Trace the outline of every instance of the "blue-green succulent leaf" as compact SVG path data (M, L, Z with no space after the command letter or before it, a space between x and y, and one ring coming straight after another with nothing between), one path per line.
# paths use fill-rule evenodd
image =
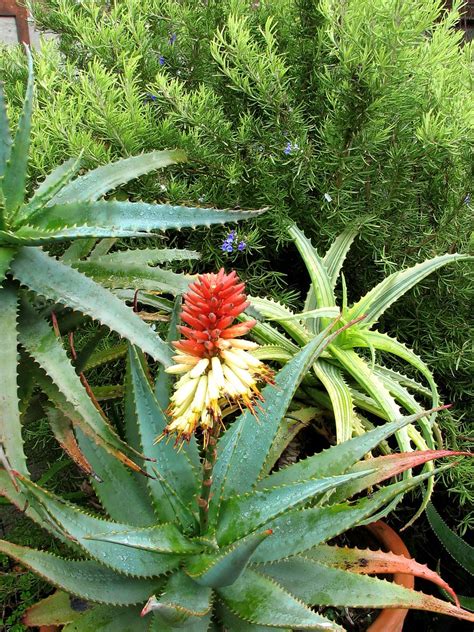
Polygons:
M99 603L105 603L115 605L130 605L145 601L151 593L159 590L162 584L162 580L158 578L131 578L106 567L94 561L65 559L52 554L21 546L0 539L0 551L21 563L52 584L74 595Z
M119 528L113 531L108 530L107 532L94 534L87 536L90 539L117 544L128 547L164 553L170 553L182 555L188 555L195 554L202 550L203 546L186 538L181 532L175 524L168 523L166 524L156 525L144 528L135 528L128 526L124 531Z
M142 611L142 615L153 612L156 619L161 620L163 624L188 629L188 624L195 623L200 619L210 614L212 593L211 588L197 584L181 570L170 576L162 595L158 598L154 596L150 598Z
M33 196L28 203L22 206L17 213L15 220L15 225L18 226L26 219L30 217L37 211L41 212L41 208L76 174L80 166L80 159L76 158L71 158L53 170L38 187L35 191Z
M271 530L267 530L260 533L255 533L233 543L229 546L217 552L210 554L204 553L189 559L185 564L185 572L197 583L204 586L210 586L216 588L227 586L233 584L246 568L256 548L268 537L272 534Z
M45 516L54 522L64 534L100 563L118 572L137 577L151 577L165 573L178 566L181 558L179 554L162 553L124 546L103 540L99 541L90 537L100 533L104 535L124 531L128 528L127 524L116 523L97 518L84 512L78 507L43 489L22 476L18 482L39 515ZM130 511L133 512L133 504L130 504ZM162 527L165 532L168 527Z
M24 201L28 159L28 153L30 142L31 119L33 103L34 80L33 69L33 61L29 49L27 49L28 65L28 78L26 92L23 107L14 141L9 152L9 157L6 163L4 163L2 187L6 219L13 217L18 209ZM8 153L8 138L4 136L3 151L4 157L6 145Z
M138 345L156 360L167 365L171 364L171 355L167 345L135 313L112 294L90 279L50 256L38 248L25 247L21 249L12 262L11 268L15 278L35 292L89 316L105 325L134 344Z
M380 608L391 608L398 607L433 611L474 621L474 616L446 602L388 581L362 575L338 568L332 568L310 559L297 557L261 567L261 572L270 577L307 603L329 606Z
M186 160L184 153L178 150L170 151L154 151L122 159L95 169L77 178L58 192L50 202L49 206L71 202L84 202L97 200L113 189L153 170L165 167Z
M416 414L400 418L393 422L387 423L348 441L332 447L271 474L257 483L257 488L262 489L275 486L286 485L293 482L302 481L318 476L323 477L339 475L345 472L383 441L396 432L424 416L428 416L432 411L423 411Z
M149 458L156 459L156 463L146 462L145 467L151 476L159 473L158 480L148 479L149 489L159 516L164 521L176 519L176 506L169 494L172 492L184 506L195 505L199 487L199 479L186 450L193 450L192 446L184 446L181 451L176 450L172 444L165 441L155 442L157 438L163 433L168 421L157 401L152 386L144 370L144 357L137 348L130 346L128 356L128 379L132 388L132 393L135 410L135 417L145 455ZM193 513L189 509L187 521L188 526L194 524L195 520ZM168 482L169 486L163 485L162 481Z
M80 447L95 473L101 479L100 483L92 478L92 485L105 510L112 520L140 527L150 526L156 523L157 518L154 512L148 490L143 487L144 478L142 474L134 473L113 455L76 427L76 436ZM133 499L133 511L130 510L129 503L123 503L124 498Z
M219 507L218 499L226 498L250 490L264 473L266 458L284 416L298 386L316 359L342 329L330 335L331 325L318 335L287 363L276 376L274 385L268 385L263 390L264 403L257 420L250 411L245 412L236 420L219 441L217 462L214 469L212 491L215 500L210 507L210 519L216 521Z
M300 630L329 630L343 632L343 628L313 611L295 596L273 580L268 577L249 569L247 569L237 580L233 585L218 589L218 595L232 612L246 622L280 628L296 628Z
M7 161L10 159L11 152L12 140L9 128L9 124L4 96L3 82L0 82L0 180L4 175ZM2 195L1 191L2 187L0 185L0 200Z
M17 352L18 342L17 319L18 301L17 290L13 287L6 287L0 290L0 321L2 333L2 342L0 347L0 447L3 446L8 462L8 466L25 475L28 474L26 459L23 448L22 429L19 406L17 378L18 357Z
M134 606L128 607L122 607L102 605L89 609L78 619L66 625L61 632L148 632L148 621L144 619L140 618L141 607Z
M239 211L231 211L194 207L171 206L167 204L159 205L140 202L97 200L98 201L62 203L47 207L41 214L36 214L31 220L30 224L19 229L18 235L29 236L28 228L61 233L68 230L73 231L82 227L89 228L89 235L83 233L83 236L109 236L104 232L100 235L96 232L109 230L111 236L125 232L146 234L156 230L161 231L184 228L238 221L252 218L264 212L259 210Z
M256 551L252 563L276 561L292 555L300 554L318 544L323 543L353 527L362 523L395 498L418 485L434 474L428 472L400 482L392 484L352 504L345 503L326 506L292 510L281 516L268 522L265 527L273 530L273 536L265 541ZM439 472L452 465L447 464L434 472Z
M220 544L228 544L253 531L269 521L311 499L315 496L333 490L353 480L371 474L370 463L367 463L366 471L325 478L321 477L294 483L287 485L254 491L240 496L234 496L222 502L219 520L217 527L217 539Z
M442 255L425 261L405 270L396 272L390 275L370 291L346 312L346 317L350 319L365 315L362 327L369 328L376 323L379 318L394 302L428 275L451 262L473 259L468 255L454 253Z

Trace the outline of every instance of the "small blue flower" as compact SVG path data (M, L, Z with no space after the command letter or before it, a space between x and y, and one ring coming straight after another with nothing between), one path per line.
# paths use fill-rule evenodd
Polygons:
M160 55L159 59L159 63L161 66L165 65L166 61L164 56L162 55Z
M288 141L288 142L284 149L284 153L285 155L289 155L299 150L299 148L298 144L294 143L294 145L292 142Z
M170 45L173 45L175 42L177 38L177 34L176 33L172 33L170 36L168 41Z
M151 101L155 101L157 100L157 96L151 93L147 93L146 96L147 99Z
M464 203L465 205L469 205L471 202L471 196L469 192L465 197L464 199Z
M221 249L223 252L230 253L234 252L234 243L237 239L237 231L233 230L228 234L226 238L221 245ZM244 241L240 241L238 245L236 245L237 250L241 251L244 250L246 245Z

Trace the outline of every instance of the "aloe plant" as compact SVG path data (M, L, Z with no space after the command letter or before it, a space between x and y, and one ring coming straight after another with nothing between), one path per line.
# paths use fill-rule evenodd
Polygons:
M347 304L347 290L341 270L347 254L358 232L348 229L337 238L324 256L320 256L309 240L296 225L291 225L289 232L305 264L311 281L302 312L297 313L270 299L251 297L252 313L242 318L258 317L261 322L253 329L253 337L262 344L257 353L259 358L286 362L325 327L331 318L339 316L338 328L353 320L359 320L336 338L312 365L312 379L307 378L300 393L304 398L333 411L336 439L339 444L371 428L373 418L389 421L403 413L416 414L423 409L416 397L428 398L433 408L439 405L439 395L433 375L428 366L406 345L375 328L380 317L395 301L434 271L450 263L470 258L461 254L448 254L430 259L411 268L391 274L353 305ZM434 414L427 419L421 416L418 422L420 430L414 425L408 425L395 434L400 450L409 451L415 447L422 450L433 449L437 441L441 441ZM425 385L416 378L408 377L385 365L379 353L390 354L405 362L425 380ZM429 499L433 483L431 479L423 504L410 523L420 514ZM339 282L342 287L342 305L337 304L335 289ZM370 358L359 352L369 351Z
M28 52L29 76L23 108L14 139L10 131L1 82L0 87L0 324L4 341L0 353L0 382L4 391L0 401L0 443L12 467L27 475L26 461L22 450L20 412L33 385L22 358L17 371L17 349L19 343L52 380L64 399L75 408L74 423L132 465L137 455L122 442L89 398L74 400L72 394L79 379L55 335L48 319L52 312L56 315L66 308L101 323L164 364L171 362L168 346L121 299L103 286L133 294L136 289L183 293L190 278L158 267L156 263L199 257L193 251L152 249L109 253L114 240L120 237L153 237L155 231L240 220L256 212L226 211L104 199L105 195L118 186L150 171L183 161L185 157L180 151L157 151L121 160L78 176L80 159L72 159L55 169L40 185L28 200L26 193L28 156L34 87L33 62ZM60 259L42 249L62 241L71 242ZM21 387L17 393L17 381Z
M267 375L241 336L251 325L231 325L232 318L246 305L241 285L235 285L235 277L221 273L197 281L188 293L183 311L185 340L176 342L177 364L168 370L183 375L174 386L161 368L154 384L144 355L136 346L128 345L124 415L125 436L132 447L146 456L146 478L132 471L76 427L77 446L96 478L91 480L104 511L98 516L40 487L19 472L0 471L1 493L70 548L73 557L61 557L0 540L0 550L33 570L59 588L59 592L36 605L25 618L32 625L65 624L65 632L141 630L166 632L183 628L195 632L214 630L245 631L275 629L342 630L341 626L317 612L317 606L400 607L430 610L474 621L474 615L450 603L364 574L403 572L430 579L455 595L438 575L413 561L390 553L328 546L328 540L370 520L397 496L431 478L432 471L378 488L381 483L408 469L440 457L458 454L441 449L362 459L382 441L433 411L402 417L276 472L271 458L287 445L280 432L296 391L313 364L345 329L334 330L332 322L291 359L260 393L251 382ZM50 411L60 420L76 413L56 392L58 408ZM219 438L224 419L243 402L247 407ZM188 440L177 445L153 439L175 432ZM243 387L236 393L236 376L248 377L253 396ZM54 383L46 376L44 385L54 401ZM356 501L352 498L370 487L375 492ZM249 367L234 373L236 357ZM215 394L214 379L221 394L226 392L230 402ZM197 296L210 292L208 304L202 303ZM185 396L183 385L197 382ZM201 446L193 430L200 424ZM225 380L217 380L219 362ZM213 300L219 288L223 301ZM228 348L244 350L241 355Z

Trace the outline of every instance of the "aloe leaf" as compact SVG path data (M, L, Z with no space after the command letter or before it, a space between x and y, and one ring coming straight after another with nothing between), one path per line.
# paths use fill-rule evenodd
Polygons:
M47 598L43 599L27 609L23 617L22 622L29 627L39 626L62 625L72 622L79 618L83 613L92 607L86 601L75 599L63 591L58 590ZM74 608L75 602L78 602L78 607Z
M15 226L21 225L22 221L30 217L50 200L63 186L69 182L79 169L80 165L80 159L76 158L72 158L53 170L37 188L29 202L20 208L15 218Z
M87 430L94 435L98 436L118 452L132 456L136 456L135 452L121 440L89 397L73 367L60 341L46 322L27 303L23 301L20 322L20 342L35 361L43 369L84 422Z
M280 585L268 577L249 569L247 569L237 580L233 585L217 590L219 596L230 610L245 621L258 625L265 625L280 628L296 628L300 630L330 630L343 632L343 628L328 619L316 613Z
M180 556L176 555L131 548L106 541L98 541L89 537L98 534L114 533L118 531L125 531L128 525L108 521L89 515L78 508L36 485L25 478L19 478L19 483L37 512L42 515L54 521L62 531L91 556L102 564L122 573L136 577L150 577L165 573L179 565ZM133 504L129 508L133 513Z
M265 541L256 551L253 559L253 563L276 561L288 556L299 554L319 544L323 543L345 531L361 523L401 494L412 489L434 474L428 472L390 485L376 492L370 497L363 498L352 505L346 503L303 509L294 509L279 517L268 522L264 526L273 530L273 536ZM438 473L451 465L437 469Z
M159 205L140 202L97 200L56 204L48 207L31 219L31 225L26 225L17 231L18 236L28 237L33 233L33 229L71 235L112 237L127 234L145 234L155 230L164 231L170 229L201 226L250 219L261 214L263 210L231 211L194 207L171 206L167 204Z
M16 288L6 287L0 290L0 320L3 339L0 348L0 443L4 448L10 467L26 475L28 473L23 446L19 405L17 379L17 367L18 363L17 348L18 344L17 321L18 299Z
M352 319L366 315L361 327L368 328L375 324L380 316L398 299L428 275L451 262L472 259L467 255L454 253L442 255L425 261L405 270L396 272L387 277L354 305L346 313L346 317Z
M427 381L431 389L433 400L433 407L437 406L439 402L436 384L432 373L426 364L413 351L397 340L383 333L376 331L365 331L353 332L349 331L347 335L353 346L360 347L367 347L371 345L377 350L390 353L404 360L421 373ZM363 327L365 323L362 321L361 326Z
M284 451L298 433L312 421L321 418L321 409L313 407L304 407L290 412L283 418L273 442L269 450L263 469L266 475L271 471Z
M336 305L335 299L328 271L323 259L319 256L316 250L312 245L311 242L296 225L291 225L288 231L301 255L309 273L316 296L316 303L318 307L328 307Z
M69 456L83 472L101 481L100 477L95 473L90 463L81 450L74 435L73 426L71 422L59 409L49 408L47 414L50 426L57 441Z
M210 614L203 617L188 619L185 623L185 628L186 632L222 632L214 624L211 620L211 616ZM148 632L175 632L181 628L165 624L162 617L160 617L157 613L153 613L154 617L149 624Z
M26 91L23 106L18 125L14 141L11 147L9 158L4 164L2 188L3 192L5 213L7 219L13 216L24 201L27 170L28 158L28 153L30 142L31 119L33 103L34 82L33 67L33 61L28 48L27 52L28 64L28 78Z
M409 377L399 372L379 364L375 364L375 368L380 376L388 376L394 381L398 382L402 387L408 388L422 395L426 398L432 397L432 393L431 390L411 377Z
M166 372L164 367L160 366L156 375L154 388L157 401L162 410L166 410L170 403L172 388L174 380L172 376ZM179 338L178 326L180 321L180 317L182 306L182 298L179 296L175 298L170 317L167 334L166 341L172 349L172 342ZM194 434L190 440L187 452L191 461L196 468L200 469L200 458Z
M96 243L96 239L92 237L88 237L81 239L74 239L64 252L60 259L65 263L71 264L77 260L88 257L93 249Z
M92 467L97 476L101 477L101 483L92 479L92 484L96 493L108 515L115 521L141 527L152 525L156 523L156 518L148 492L143 489L142 482L143 477L134 473L114 456L98 445L89 437L78 428L76 428L76 434L79 445ZM122 501L124 497L133 499L133 511L130 511L130 505Z
M167 365L171 364L171 354L166 344L129 308L109 292L77 271L70 268L37 248L22 248L13 261L11 266L14 276L30 289L54 301L68 306L85 314L107 326L140 347L158 361Z
M315 309L312 310L294 314L286 317L277 318L275 317L270 320L281 322L295 320L306 320L310 318L317 318L328 317L333 318L338 317L340 313L339 308L335 307L330 307L325 308L321 308Z
M274 580L289 588L299 598L309 603L327 606L361 607L376 608L407 608L432 611L453 616L470 621L474 621L474 615L457 607L428 595L414 591L391 582L361 575L337 568L332 568L304 558L294 558L263 567L263 572Z
M200 254L196 251L183 249L153 248L147 248L145 249L131 249L123 251L119 251L99 256L90 257L98 264L116 265L133 264L143 266L178 261L196 260L200 259Z
M431 527L441 543L454 560L472 575L474 575L474 548L471 546L450 529L436 510L432 503L429 503L426 509L426 514Z
M373 472L353 481L350 481L346 484L335 490L331 498L331 503L336 503L352 497L363 490L374 486L403 472L426 463L430 463L436 459L453 456L459 456L466 455L467 453L444 450L417 450L413 452L401 453L386 455L365 460L355 464L347 472L357 472L371 468Z
M287 351L275 345L261 345L253 351L253 355L259 359L264 361L269 360L274 361L282 365L287 363L293 356L294 354Z
M219 600L215 606L216 613L219 620L224 626L224 628L230 632L274 632L275 628L272 626L263 626L250 623L244 621L235 615L225 606L224 602ZM283 632L293 632L288 628L278 628Z
M340 234L333 242L323 258L323 262L326 267L333 291L335 287L346 256L358 232L357 230L347 229Z
M304 306L304 311L310 311L316 308L323 308L336 306L336 302L332 283L326 266L323 259L319 255L316 249L312 246L311 242L296 225L292 225L289 229L289 234L292 238L305 264L311 280L311 285ZM327 320L323 319L315 319L308 322L308 326L311 332L315 334L321 332L321 328L327 326Z
M362 478L369 475L369 469L363 472L357 472L326 478L321 477L291 484L287 486L275 487L264 490L255 491L241 496L234 496L222 502L219 521L217 527L217 539L219 543L225 545L240 538L280 515L312 498L316 495L335 489L339 486L349 483L353 478ZM245 520L241 520L241 516L245 516ZM368 469L371 463L367 462Z
M301 348L272 326L267 323L257 322L253 328L251 334L253 339L262 345L278 346L283 352L287 352L292 356L296 354ZM250 320L250 317L244 314L239 317L239 320L244 320L242 321Z
M410 558L406 557L402 554L397 554L380 550L376 551L369 549L355 549L347 547L342 548L337 546L320 545L305 554L305 557L327 566L338 568L354 573L366 575L383 574L403 574L421 578L432 582L441 588L447 591L452 599L457 600L456 595L451 587L434 571Z
M302 481L319 476L323 477L339 475L345 472L383 441L393 434L409 424L413 423L423 416L429 415L432 411L424 411L417 414L400 418L392 422L386 423L346 442L339 444L273 473L268 477L261 479L256 486L259 489L288 484L292 482Z
M341 349L336 345L332 345L329 350L331 354L342 366L345 371L376 401L389 417L390 420L396 419L399 415L400 411L398 407L388 391L370 368L366 361L359 356L351 349Z
M89 238L93 238L94 242L100 238L150 237L152 233L136 230L131 230L112 227L88 225L84 225L60 226L56 229L49 230L32 225L24 225L14 233L8 232L0 232L0 237L4 242L19 246L38 246L47 245L57 242L62 242L72 240L79 240L83 241Z
M335 336L328 336L330 328L329 326L290 360L276 376L274 385L268 385L263 389L262 394L265 400L258 421L250 411L244 412L230 427L218 443L218 456L213 475L212 493L215 499L209 509L210 520L217 518L218 504L217 499L250 490L261 474L268 453L286 411L300 382L319 355Z
M123 357L128 353L128 343L124 342L113 346L108 347L92 353L87 359L82 367L84 371L88 371Z
M303 345L309 342L308 332L298 322L294 322L294 317L299 318L299 316L294 314L290 309L283 305L270 299L255 297L249 297L252 307L256 309L262 316L269 320L276 320L283 328L298 344ZM337 308L335 313L326 313L323 315L335 317L339 314Z
M135 607L99 606L95 605L93 608L84 612L80 618L62 628L62 632L148 632L148 622L144 619L140 619L140 607Z
M0 247L0 292L2 289L2 281L4 280L7 273L10 267L10 264L15 254L15 249L6 247Z
M271 530L267 530L261 533L252 534L213 554L202 554L190 559L185 563L185 572L197 583L204 586L208 586L216 588L232 585L243 572L257 547L268 537L271 536Z
M0 82L0 180L4 175L7 162L10 158L11 152L12 140L9 129L9 124L4 96L3 82ZM0 185L0 196L2 187Z
M92 260L73 262L72 266L79 271L105 287L114 288L129 288L170 293L174 295L186 292L192 277L156 267L152 267L144 264L129 262L108 262L105 257Z
M167 423L166 417L159 405L154 394L153 389L144 371L144 358L136 348L130 347L128 357L129 380L131 385L135 407L135 413L144 452L148 458L157 459L153 466L148 462L145 466L151 475L158 472L162 480L148 480L149 489L157 511L162 520L176 520L176 506L173 500L175 495L184 506L195 504L199 488L199 480L186 450L193 450L193 447L183 446L182 451L177 451L172 444L165 441L154 444L156 438L162 434ZM194 524L195 519L193 514L189 509L186 521L188 525ZM163 486L162 479L169 483L170 487Z
M199 618L205 617L211 612L211 597L212 593L210 588L197 584L182 571L179 571L170 576L162 595L158 600L154 595L150 598L142 611L142 616L150 612L154 612L156 618L161 621L166 625L181 627L187 627L187 623Z
M319 358L313 365L313 370L315 374L324 386L329 395L333 409L334 418L336 429L336 435L337 443L341 443L350 439L353 433L353 425L354 409L352 396L350 390L338 368Z
M122 531L117 524L117 530L88 535L88 539L117 544L124 546L150 551L162 553L170 553L182 555L188 555L195 554L202 550L202 546L186 538L173 523L168 523L142 528L133 528L129 526Z
M29 506L17 483L16 478L13 482L13 477L4 469L0 469L0 496L6 499L21 511L28 517L40 524L41 519L37 512L33 508Z
M21 546L0 539L0 551L21 563L52 584L70 593L95 602L116 605L132 605L146 600L151 593L159 589L162 580L155 578L130 578L93 561L65 559L52 554Z
M123 159L97 168L77 178L61 190L51 201L50 206L70 202L85 202L98 199L113 189L153 170L165 167L169 165L186 161L184 153L178 150L171 151L154 151Z

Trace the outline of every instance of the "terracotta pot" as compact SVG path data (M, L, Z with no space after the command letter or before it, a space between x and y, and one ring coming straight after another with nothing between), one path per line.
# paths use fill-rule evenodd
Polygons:
M409 551L400 537L394 530L382 521L377 521L365 526L369 531L380 543L385 550L404 557L411 558ZM408 609L393 609L391 608L382 610L378 617L368 628L366 632L402 632L405 619L408 613ZM415 581L412 575L397 573L393 575L393 581L397 584L413 590Z

